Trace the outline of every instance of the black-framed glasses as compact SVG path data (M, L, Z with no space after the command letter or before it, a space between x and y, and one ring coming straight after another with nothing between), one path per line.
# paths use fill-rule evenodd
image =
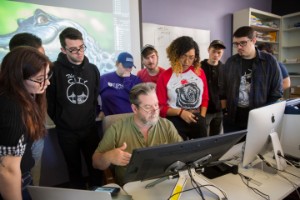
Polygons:
M234 42L232 43L235 48L237 48L239 46L243 47L246 46L249 41L251 41L250 38L249 40L238 42Z
M52 77L53 73L52 71L50 72L49 72L46 78L33 79L29 78L28 79L28 80L33 82L38 83L39 83L41 87L43 83L44 84L46 80L48 80Z
M80 52L84 52L85 51L87 47L83 44L83 46L82 44L79 48L73 47L69 49L65 47L66 50L73 54L76 54Z
M147 105L143 107L138 105L136 105L147 113L156 112L154 111L160 110L160 108L158 104L154 104L156 105Z

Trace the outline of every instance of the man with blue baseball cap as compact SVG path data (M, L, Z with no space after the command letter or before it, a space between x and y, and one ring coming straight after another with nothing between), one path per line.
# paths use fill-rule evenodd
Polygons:
M101 109L104 115L104 116L116 114L132 112L131 104L129 101L129 92L133 86L142 82L139 78L131 73L133 66L135 68L133 56L127 52L123 52L118 55L116 62L116 66L117 68L115 72L105 74L100 77L100 92L99 92L101 99L102 105Z
M117 63L118 62L122 64L124 68L130 68L134 67L136 68L136 66L134 64L133 60L133 56L127 52L123 52L121 53L120 53L117 59Z

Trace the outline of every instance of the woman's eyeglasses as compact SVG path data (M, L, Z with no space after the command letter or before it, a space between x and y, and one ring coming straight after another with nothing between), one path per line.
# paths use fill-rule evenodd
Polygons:
M41 87L43 83L44 84L46 80L48 80L52 77L53 73L54 72L49 72L46 78L33 79L29 78L28 79L28 80L33 82L41 84L40 85Z

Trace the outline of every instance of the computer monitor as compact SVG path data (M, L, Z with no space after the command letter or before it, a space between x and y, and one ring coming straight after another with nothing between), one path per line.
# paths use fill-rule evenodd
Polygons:
M155 178L173 175L174 171L182 169L189 166L197 168L210 163L216 161L241 139L246 134L246 130L240 131L202 138L185 141L177 143L156 146L144 148L136 149L133 151L131 159L124 177L125 183L133 181L145 180Z
M262 107L254 109L249 112L249 116L247 128L248 132L246 136L244 152L243 159L243 167L247 167L255 161L258 155L263 155L269 151L273 148L275 157L277 162L277 168L282 169L285 167L286 163L279 158L278 155L279 151L283 155L282 149L278 138L280 133L282 121L286 104L286 101L282 101ZM269 173L270 171L276 173L276 171L270 169ZM258 168L261 165L256 165Z

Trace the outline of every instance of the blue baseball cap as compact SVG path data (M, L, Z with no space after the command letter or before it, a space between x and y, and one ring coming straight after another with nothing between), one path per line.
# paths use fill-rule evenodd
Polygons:
M124 52L120 53L117 59L117 62L123 63L122 64L124 68L130 68L134 67L136 68L133 62L133 56L127 52Z

